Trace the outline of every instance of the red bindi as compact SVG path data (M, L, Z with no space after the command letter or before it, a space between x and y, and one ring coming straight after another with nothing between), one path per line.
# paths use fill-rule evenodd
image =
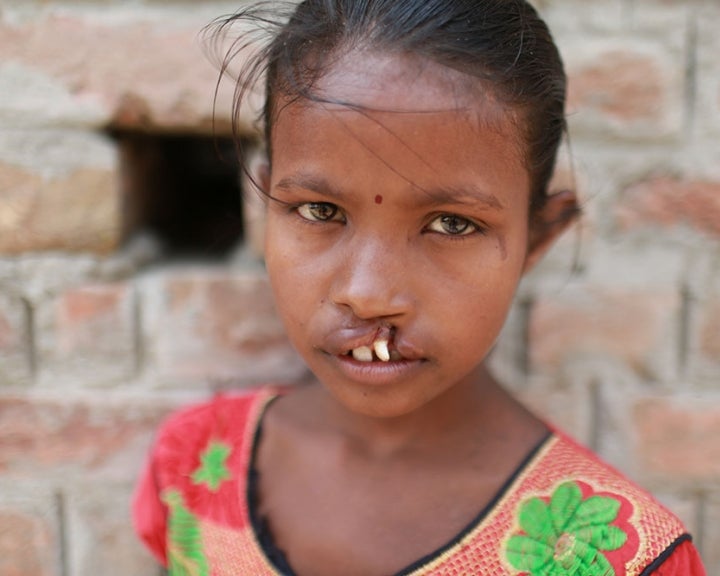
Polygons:
M379 205L382 204L383 200L383 199L382 195L379 195L379 194L375 196L375 203Z

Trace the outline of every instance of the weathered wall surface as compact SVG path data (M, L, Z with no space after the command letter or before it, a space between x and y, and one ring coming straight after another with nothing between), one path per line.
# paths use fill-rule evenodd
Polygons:
M158 569L132 536L127 505L131 488L157 422L172 408L221 387L241 387L265 380L298 380L305 372L282 334L261 266L242 258L229 263L167 262L159 255L121 246L124 212L120 152L107 127L158 133L210 134L216 72L201 51L196 34L212 17L233 11L238 3L143 0L0 0L0 576L158 575ZM720 5L716 1L630 0L537 0L557 36L571 78L570 107L572 162L565 157L556 184L576 187L584 199L585 217L525 282L492 362L519 396L651 490L679 514L694 532L711 574L720 573L720 62ZM226 131L229 118L229 89L219 92L217 127Z

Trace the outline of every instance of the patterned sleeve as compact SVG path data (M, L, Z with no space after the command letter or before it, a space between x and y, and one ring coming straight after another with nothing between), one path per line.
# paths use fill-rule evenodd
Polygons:
M153 444L134 492L132 504L132 516L135 532L164 567L168 565L167 534L169 511L163 492L172 481L176 461L180 458L191 456L182 444L179 450L177 439L190 435L208 413L208 403L189 405L169 415L157 430Z
M134 493L132 505L132 518L136 533L163 566L172 564L178 553L177 534L187 529L198 531L198 519L205 519L232 529L242 529L247 522L243 506L238 497L240 483L244 482L253 436L247 432L246 427L259 407L275 393L268 388L261 391L251 391L235 396L218 395L208 401L186 407L170 415L159 428L146 464Z
M661 556L644 574L648 574L648 576L706 576L706 572L697 550L688 535L680 538L675 544L668 549L668 553Z

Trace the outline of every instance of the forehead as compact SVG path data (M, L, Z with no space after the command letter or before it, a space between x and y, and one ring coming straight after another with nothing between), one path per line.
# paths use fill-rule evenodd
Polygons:
M472 102L473 83L468 76L423 57L412 54L357 50L348 53L338 60L319 81L317 87L320 95L349 96L358 100L357 104L371 107L381 100L384 107L399 110L446 109L470 106Z
M359 167L363 158L368 162L362 166L379 174L386 172L404 179L436 185L452 173L467 181L479 175L486 180L503 180L511 173L515 181L513 188L530 189L524 159L522 141L518 134L516 116L476 79L419 56L354 51L339 58L313 87L313 99L279 101L272 130L273 173L277 167L294 169L319 163L321 159L342 158L344 162L334 162L344 175L351 166ZM323 170L332 169L332 163L324 162Z
M493 127L517 138L520 144L519 133L517 129L518 111L500 102L489 83L419 55L357 49L344 54L329 65L326 71L311 87L312 99L329 107L335 106L359 109L370 112L430 113L451 112L460 112L473 119L484 128ZM283 103L280 95L281 104L275 108L282 111L284 103L297 101L291 96Z

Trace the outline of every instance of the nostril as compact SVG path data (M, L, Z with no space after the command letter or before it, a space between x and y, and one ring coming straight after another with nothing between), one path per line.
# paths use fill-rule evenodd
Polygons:
M339 269L333 274L329 291L329 298L335 305L348 307L357 318L365 320L377 319L402 314L406 310L409 300L407 277L400 263L405 255L401 252L363 234L362 238L358 237L348 249L348 255L343 261Z

